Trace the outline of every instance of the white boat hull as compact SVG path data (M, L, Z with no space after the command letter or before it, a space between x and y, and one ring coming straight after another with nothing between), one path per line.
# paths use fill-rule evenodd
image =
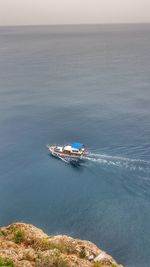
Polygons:
M84 153L83 153L79 155L73 155L62 152L64 151L60 152L55 151L56 147L57 146L47 146L49 151L51 155L60 159L68 163L79 163L83 158Z

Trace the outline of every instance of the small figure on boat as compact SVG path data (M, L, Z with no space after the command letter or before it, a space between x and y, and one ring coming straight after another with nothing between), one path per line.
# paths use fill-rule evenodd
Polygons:
M47 146L51 154L52 155L61 159L65 161L66 162L71 162L69 163L77 162L77 163L81 161L86 152L85 146L82 144L78 142L75 142L69 145L68 144L63 146L57 145L49 145Z

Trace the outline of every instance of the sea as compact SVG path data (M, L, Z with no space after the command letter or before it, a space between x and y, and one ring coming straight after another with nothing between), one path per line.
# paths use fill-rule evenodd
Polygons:
M150 24L116 24L110 25L27 26L9 27L0 27L0 225L4 226L16 222L23 222L30 223L42 229L49 234L67 234L73 237L91 241L114 257L117 261L128 267L150 267ZM67 144L76 140L86 145L88 152L80 166L73 166L49 155L46 144Z

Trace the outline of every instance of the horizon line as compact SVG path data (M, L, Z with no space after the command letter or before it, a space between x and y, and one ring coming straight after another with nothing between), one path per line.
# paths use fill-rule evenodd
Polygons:
M150 24L150 22L108 22L104 23L72 23L56 24L14 24L8 25L10 24L6 25L0 25L0 27L29 27L33 26L31 27L46 26L50 26L52 27L57 26L55 27L60 26L88 26L92 25L90 26L99 25L133 25L146 24Z

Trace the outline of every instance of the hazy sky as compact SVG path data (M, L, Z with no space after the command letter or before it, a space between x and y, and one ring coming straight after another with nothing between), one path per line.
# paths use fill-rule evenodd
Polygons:
M105 23L111 23L146 22L150 22L150 0L0 0L0 25L11 25L52 24L64 24Z

